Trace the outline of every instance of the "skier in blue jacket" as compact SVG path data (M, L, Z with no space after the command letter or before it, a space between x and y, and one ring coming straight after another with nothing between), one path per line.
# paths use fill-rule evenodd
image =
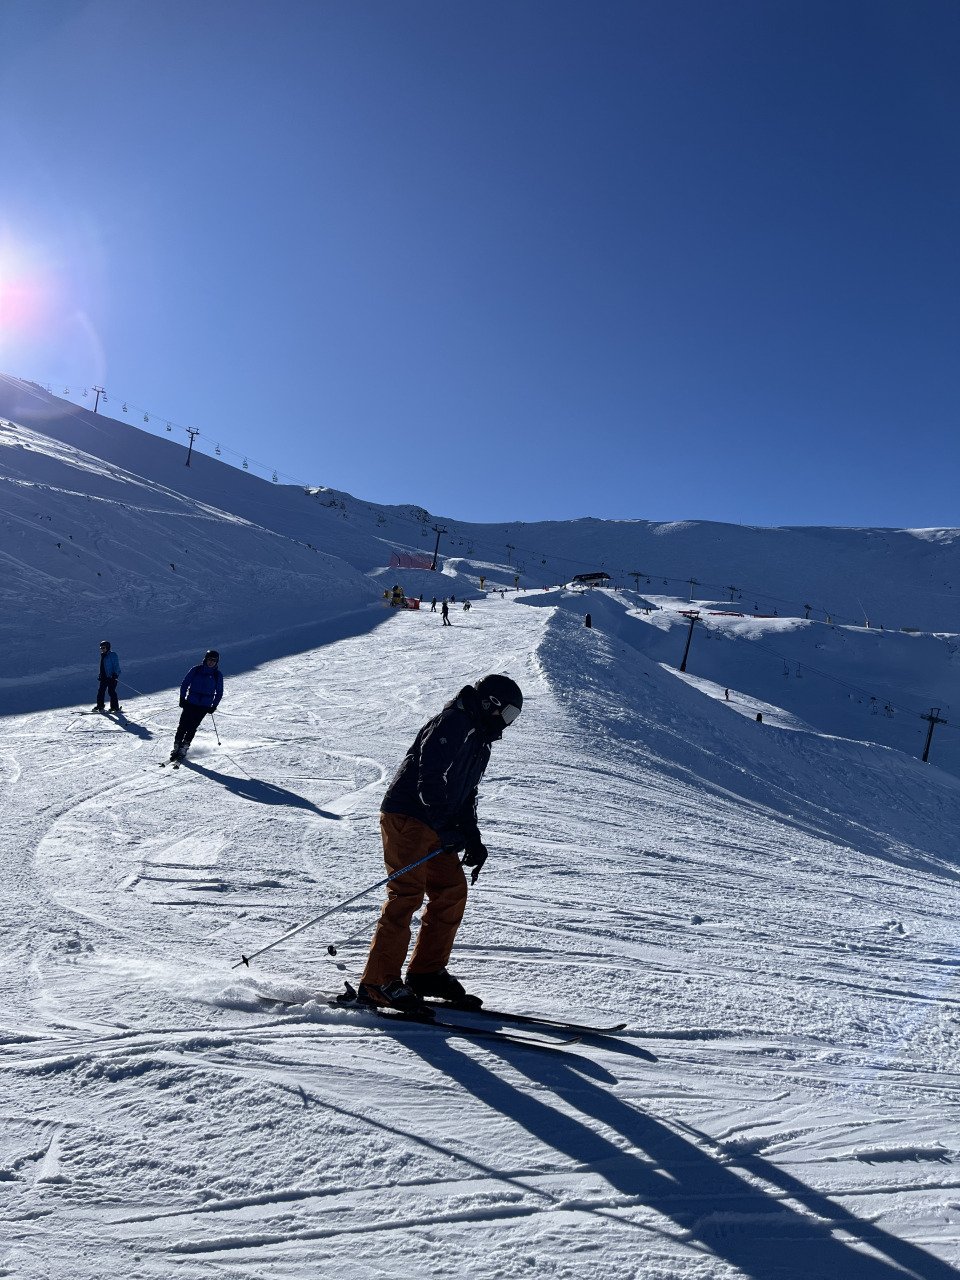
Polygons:
M174 746L169 760L183 759L197 729L204 716L216 710L223 695L223 678L218 666L220 653L215 650L208 650L202 662L189 670L181 685L180 696L181 715L175 735Z
M111 644L108 640L104 640L100 642L100 654L99 685L96 704L92 710L102 712L105 708L105 695L109 691L110 698L110 711L116 713L120 711L117 693L117 683L120 672L120 665L118 656L111 648Z

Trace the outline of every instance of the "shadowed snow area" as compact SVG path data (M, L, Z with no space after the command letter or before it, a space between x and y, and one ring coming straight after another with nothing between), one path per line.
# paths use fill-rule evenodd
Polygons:
M0 683L0 840L3 967L0 1274L39 1280L443 1277L579 1280L957 1280L960 1275L960 985L958 979L960 764L952 723L936 727L929 764L920 763L929 705L948 707L956 684L954 618L926 598L918 565L890 549L884 600L903 595L929 630L909 635L793 615L728 617L721 601L701 600L685 674L676 670L689 632L686 595L662 595L644 580L623 591L514 591L507 560L443 559L440 573L389 568L391 553L433 546L408 508L340 507L218 467L186 472L178 447L35 394L55 425L0 407L0 492L4 525L4 643L17 662ZM359 973L381 897L377 891L243 966L238 959L383 877L377 818L382 792L418 727L466 682L492 670L509 672L525 691L524 713L495 746L478 805L490 857L469 901L451 967L490 1006L628 1028L570 1043L542 1028L538 1047L377 1020L329 1006L327 997ZM159 768L173 740L179 679L210 642L222 650L226 693L215 726L205 720L182 769ZM94 701L99 632L111 635L128 679L122 719L74 713ZM459 597L447 629L430 610L384 610L383 585L417 589L417 576ZM946 581L956 543L889 534L888 546L921 546ZM165 569L145 532L173 541L186 521L193 555ZM579 547L575 527L556 525L554 570ZM608 528L607 564L628 545ZM705 548L723 527L699 526Z

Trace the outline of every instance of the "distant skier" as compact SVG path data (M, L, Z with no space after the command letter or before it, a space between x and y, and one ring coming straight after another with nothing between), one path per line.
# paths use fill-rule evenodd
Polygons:
M442 603L441 609L442 621L442 626L448 626L452 625L449 620L449 609L447 600L445 598Z
M477 1008L482 1003L445 970L466 905L467 887L463 866L473 868L471 882L475 883L488 856L476 820L477 789L489 761L492 745L521 713L523 694L515 682L505 675L491 674L466 687L419 731L382 800L380 819L385 865L389 874L411 866L410 872L390 882L358 991L359 1002L424 1011L423 997L441 998ZM422 914L418 939L403 982L401 975L410 941L412 918L427 897L427 905ZM439 849L443 850L417 868L412 865Z
M471 603L469 600L465 600L463 607L463 611L468 613L471 609Z
M97 701L93 709L102 713L105 709L105 696L109 691L110 703L109 708L112 713L117 713L120 709L117 693L117 684L120 672L120 665L118 656L111 648L111 643L107 640L101 640L99 647L100 652L99 683Z
M437 598L433 596L431 603L431 611L434 612L436 611L437 602Z
M170 760L178 760L183 758L192 741L199 724L207 714L215 711L223 695L223 678L218 666L220 653L215 650L208 650L202 662L189 670L181 685L180 692L181 715L175 735L174 746L170 754Z

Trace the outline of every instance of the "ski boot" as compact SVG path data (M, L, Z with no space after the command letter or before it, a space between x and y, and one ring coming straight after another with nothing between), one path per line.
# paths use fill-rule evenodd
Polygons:
M482 1005L482 998L467 993L463 984L444 969L431 973L407 973L406 986L419 997L435 999L464 1010L479 1009Z
M360 983L356 997L356 1004L360 1006L388 1008L392 1008L410 1016L426 1021L432 1021L435 1015L423 999L399 979L394 979L382 985Z

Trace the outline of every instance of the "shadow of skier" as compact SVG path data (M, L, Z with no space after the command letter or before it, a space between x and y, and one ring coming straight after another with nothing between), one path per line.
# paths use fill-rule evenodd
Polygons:
M308 799L275 784L249 777L237 777L218 772L189 759L184 759L183 766L221 785L243 799L262 804L304 809L328 820L341 821L341 815L320 808Z
M506 1044L485 1045L533 1083L536 1092L522 1091L434 1032L402 1037L407 1048L475 1097L580 1168L588 1167L603 1177L611 1188L610 1205L578 1206L582 1211L604 1214L616 1210L616 1220L630 1226L621 1198L630 1197L673 1221L690 1241L691 1249L706 1249L755 1280L960 1280L960 1272L931 1253L864 1220L759 1155L720 1157L705 1147L711 1139L689 1127L685 1133L615 1096L616 1077L599 1064L573 1053L551 1054ZM842 1231L850 1240L837 1239L833 1232Z
M144 725L130 719L123 713L118 716L113 717L116 724L126 732L142 740L149 741L154 739L154 733Z

